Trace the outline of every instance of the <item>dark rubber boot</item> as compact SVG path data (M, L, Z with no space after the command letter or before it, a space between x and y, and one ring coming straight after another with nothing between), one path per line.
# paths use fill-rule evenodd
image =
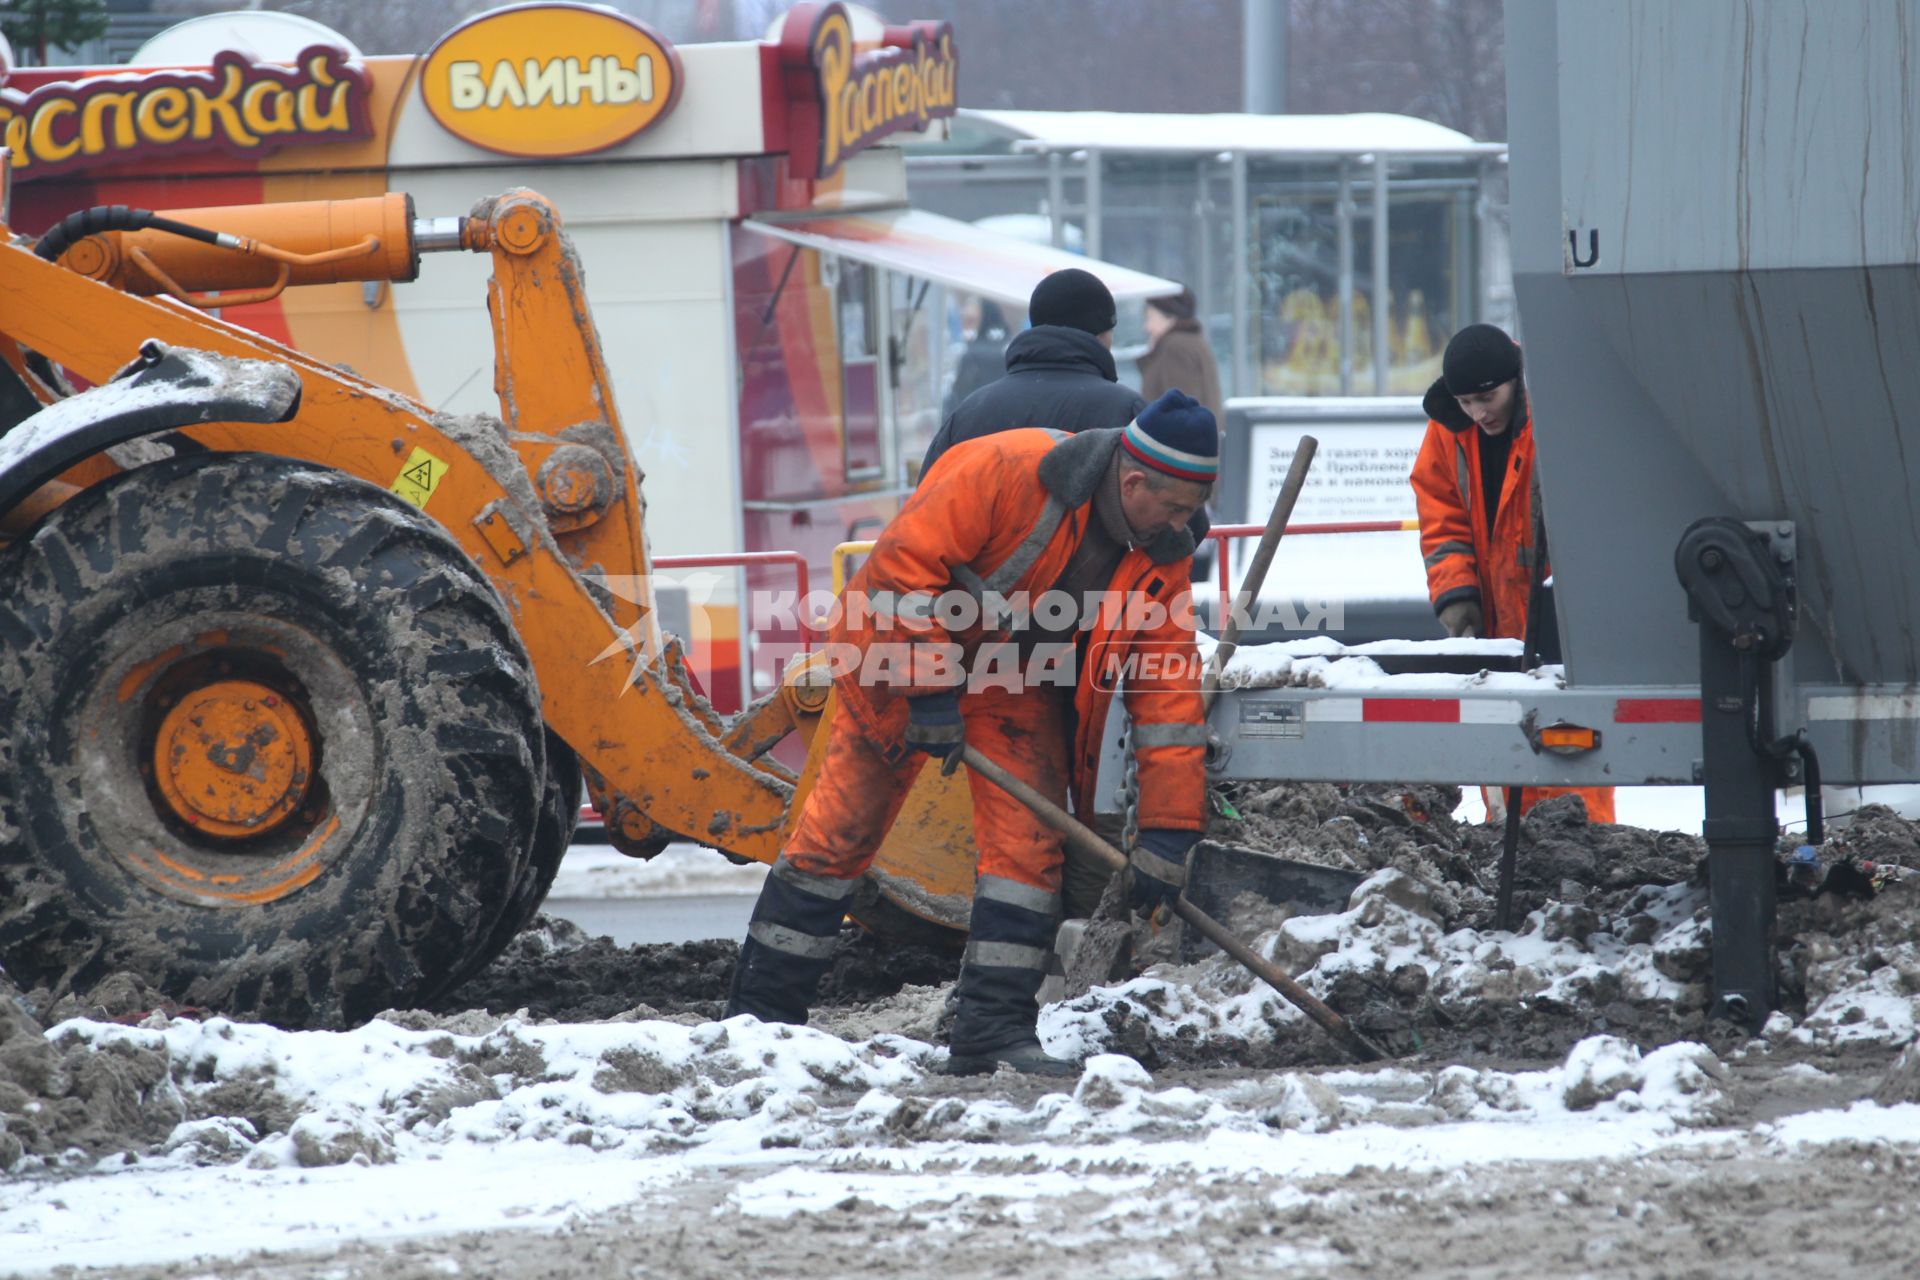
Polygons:
M1038 1012L1037 992L1045 977L1060 906L1058 895L1004 878L982 875L977 883L970 925L970 936L957 988L957 1013L951 1039L950 1074L979 1074L1007 1065L1019 1070L1050 1074L1071 1074L1078 1065L1043 1054L1035 1032Z
M724 1017L750 1014L766 1022L805 1024L821 978L830 966L846 904L856 882L802 872L789 865L783 856L773 867L759 896L736 964Z
M1049 1056L1034 1039L987 1053L970 1055L951 1054L945 1067L946 1075L965 1076L989 1074L1003 1067L1020 1073L1052 1077L1068 1077L1077 1075L1081 1068L1080 1062Z

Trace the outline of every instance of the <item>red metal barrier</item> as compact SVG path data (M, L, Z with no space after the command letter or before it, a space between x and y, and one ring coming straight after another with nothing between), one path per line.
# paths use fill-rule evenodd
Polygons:
M810 595L810 572L805 558L796 551L758 551L725 554L662 556L652 559L654 568L741 567L770 564L788 564L794 568L799 604ZM1222 626L1231 607L1232 597L1226 545L1230 539L1260 536L1265 531L1262 525L1242 524L1213 526L1207 537L1216 543L1216 571L1219 583ZM1288 524L1285 533L1290 536L1412 531L1419 528L1416 520ZM807 653L818 635L810 621L796 609L796 620ZM743 634L750 634L751 620L743 601L740 622Z
M810 592L810 572L807 562L799 552L789 550L652 557L651 564L656 569L675 569L705 567L744 567L766 564L790 564L794 567L797 589L796 618L806 652L810 652L816 633L810 622L802 615L801 608ZM743 601L741 607L741 628L743 634L750 634L751 620L748 615L747 603Z
M1232 605L1231 585L1227 557L1228 539L1261 536L1265 530L1264 525L1241 524L1213 526L1207 536L1216 543L1216 573L1219 586L1220 610L1216 626L1224 627ZM1289 524L1284 531L1287 536L1416 531L1419 527L1418 520L1376 521Z
M794 568L797 590L795 616L805 652L810 653L817 633L802 611L810 589L810 572L807 562L799 552L787 550L652 557L651 566L656 569L681 569L705 567L746 567L771 564L788 564ZM742 708L751 704L753 696L751 665L743 653L739 674L741 685L740 695ZM749 614L750 597L740 603L740 632L744 646L752 635L752 620Z

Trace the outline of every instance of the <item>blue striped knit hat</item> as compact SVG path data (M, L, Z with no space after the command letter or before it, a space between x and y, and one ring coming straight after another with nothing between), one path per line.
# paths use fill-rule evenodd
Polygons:
M1147 407L1123 431L1121 443L1126 452L1143 465L1171 476L1209 486L1218 478L1218 431L1213 413L1207 407L1178 389L1171 389Z

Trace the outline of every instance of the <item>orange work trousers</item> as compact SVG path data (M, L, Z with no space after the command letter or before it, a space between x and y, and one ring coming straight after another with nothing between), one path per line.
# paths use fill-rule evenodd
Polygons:
M876 744L857 726L855 717L841 712L830 719L825 759L782 856L799 871L852 880L866 871L928 757L905 747L906 698L894 697L881 716L890 740ZM1032 687L1026 690L984 689L963 694L960 703L967 742L1062 807L1066 807L1072 691ZM983 778L969 773L978 874L1005 878L1055 894L1061 889L1063 850L1061 836L1040 822L1022 803Z
M1578 794L1585 800L1589 822L1611 824L1616 822L1615 789L1611 787L1522 787L1521 800L1521 811L1523 815L1545 799L1566 794ZM1482 787L1482 791L1490 817L1504 806L1505 788Z

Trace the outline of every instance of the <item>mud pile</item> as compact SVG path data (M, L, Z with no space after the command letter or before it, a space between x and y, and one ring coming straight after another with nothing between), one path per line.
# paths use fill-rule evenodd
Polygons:
M166 1139L177 1124L188 1117L186 1104L170 1081L166 1056L128 1044L114 1044L102 1052L73 1040L49 1039L45 1029L74 1016L128 1024L156 1018L162 1026L176 1009L127 974L111 975L82 1000L71 995L50 1003L44 993L26 994L0 973L0 1172L13 1170L28 1156L53 1161L95 1157L113 1152L143 1149Z
M522 1011L533 1020L588 1021L611 1018L644 1007L647 1016L689 1015L704 1019L720 1016L738 945L726 940L709 940L677 945L619 946L606 937L593 937L569 921L540 914L483 972L428 1005L430 1012L449 1014L467 1010L506 1014Z
M185 1092L170 1078L167 1054L118 1039L98 1046L88 1036L48 1031L72 1019L162 1029L175 1017L199 1018L207 1012L174 1005L128 974L115 974L82 995L21 991L0 974L0 1175L31 1161L42 1167L112 1154L173 1152L188 1141L243 1153L271 1133L285 1133L294 1118L267 1080ZM556 918L540 916L486 970L423 1010L386 1012L381 1018L402 1025L487 1027L515 1013L532 1023L656 1020L695 1024L720 1018L737 950L731 940L623 948ZM858 929L846 929L820 995L821 1020L852 1040L899 1029L932 1041L947 987L957 975L958 956L926 947L891 947ZM897 995L904 987L919 992L921 1014L867 1008Z
M590 1021L640 1012L640 1016L704 1020L717 1019L722 1014L738 946L732 940L708 940L683 944L621 946L604 937L592 937L568 921L542 915L479 975L430 1004L430 1011L445 1014L474 1009L503 1015L521 1012L533 1020ZM851 926L842 932L832 966L820 985L819 1006L855 1006L890 997L907 987L949 984L958 976L959 954L928 947L887 943Z
M1493 922L1503 825L1458 823L1451 817L1461 800L1457 786L1296 784L1230 784L1217 789L1209 838L1267 851L1299 861L1368 873L1391 868L1432 884L1448 928L1489 928ZM1516 919L1554 903L1582 903L1598 911L1616 908L1641 887L1673 885L1697 878L1705 855L1704 842L1693 836L1626 826L1589 824L1581 798L1570 795L1545 800L1523 818L1513 899Z
M1213 837L1367 875L1343 912L1310 916L1243 899L1228 923L1368 1035L1411 1063L1476 1065L1562 1058L1588 1036L1615 1036L1624 1056L1691 1039L1722 1053L1746 1052L1744 1034L1706 1019L1712 946L1699 840L1587 822L1576 797L1545 803L1523 822L1517 900L1525 919L1512 934L1490 929L1500 829L1454 824L1450 789L1294 786L1230 792ZM174 1009L137 981L119 974L80 996L18 991L0 979L0 1170L76 1165L119 1151L144 1160L193 1148L195 1160L237 1159L301 1121L285 1108L286 1088L239 1057L223 1059L217 1080L198 1080L157 1045L192 1033L202 1011ZM1823 1061L1858 1053L1885 1064L1914 1039L1920 1000L1920 873L1920 827L1883 810L1866 810L1808 858L1782 862L1779 950L1783 1010L1764 1028L1761 1051ZM623 948L543 916L487 970L427 1008L382 1015L393 1027L487 1037L514 1015L529 1036L564 1033L555 1023L704 1024L721 1013L736 949L731 941ZM1056 1054L1122 1054L1149 1068L1272 1069L1340 1062L1339 1052L1291 1006L1227 957L1167 963L1042 1012L1042 1038ZM849 929L816 1009L815 1026L856 1045L877 1037L922 1062L932 1050L959 957L949 951L893 946ZM302 1130L321 1163L361 1140L319 1118ZM1920 1067L1911 1050L1885 1084L1887 1098L1920 1098ZM1179 955L1143 924L1134 938L1140 955ZM488 1059L450 1085L449 1099L501 1066ZM205 1052L216 1053L217 1021L207 1022ZM231 1024L244 1039L270 1031Z
M1812 861L1788 863L1778 916L1782 1006L1803 1019L1795 1034L1805 1040L1845 1042L1912 1039L1920 996L1920 826L1878 806L1871 806L1821 846Z
M1683 835L1588 824L1577 796L1545 802L1523 820L1515 899L1524 920L1511 935L1491 930L1501 828L1463 827L1446 818L1452 798L1441 788L1348 788L1294 785L1228 796L1213 838L1270 848L1294 859L1373 873L1341 914L1292 917L1286 908L1243 897L1226 922L1370 1036L1400 1055L1457 1060L1553 1057L1598 1031L1649 1049L1690 1037L1729 1048L1743 1033L1707 1019L1712 941L1702 841ZM1882 809L1867 809L1804 862L1782 862L1779 948L1782 1012L1768 1028L1769 1039L1816 1054L1856 1044L1890 1049L1913 1039L1920 989L1920 881L1920 827ZM1123 1052L1149 1065L1294 1065L1337 1061L1332 1047L1289 1006L1222 956L1184 966L1164 935L1135 938L1140 952L1164 959L1135 981L1049 1010L1055 1050Z

